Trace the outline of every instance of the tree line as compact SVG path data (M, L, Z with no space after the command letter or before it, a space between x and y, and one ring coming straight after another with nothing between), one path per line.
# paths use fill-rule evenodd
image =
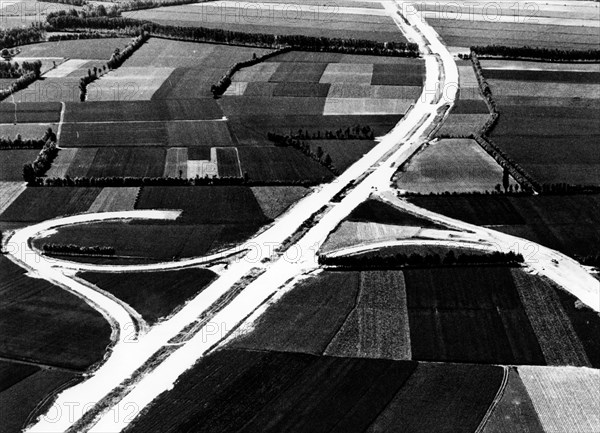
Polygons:
M457 255L453 250L449 250L443 257L436 253L430 254L421 254L413 253L408 255L404 253L399 253L391 255L383 254L379 252L366 255L354 255L335 257L320 255L318 259L320 264L328 266L347 268L372 269L386 269L410 267L428 267L451 266L480 265L517 265L525 261L522 255L510 251L506 253L501 252L483 253L461 253Z
M33 26L26 28L18 28L0 29L0 47L7 48L43 41L45 36L44 30L39 27Z
M38 0L40 1L48 3L69 4L67 5L78 6L84 6L88 4L88 0Z
M481 55L494 56L498 56L508 58L518 58L535 59L555 61L596 61L600 60L600 50L596 49L580 50L575 50L556 48L547 48L524 46L520 47L516 47L497 45L487 45L483 46L472 46L471 51Z
M45 243L42 247L44 253L76 254L93 255L114 255L116 251L114 247L106 246L83 246L72 244Z
M296 50L338 52L352 54L365 54L387 56L412 57L419 57L418 44L403 42L380 42L362 39L317 37L301 35L279 35L259 33L249 33L215 28L197 27L189 27L166 25L117 16L113 17L105 16L84 16L62 11L48 14L47 21L53 30L80 29L98 29L113 30L120 29L130 34L140 34L144 31L152 35L185 40L203 42L212 42L275 48L288 46Z
M268 140L273 142L277 145L284 146L289 145L288 140L375 140L374 130L369 126L362 126L358 125L338 129L334 131L330 130L326 130L322 132L320 130L314 131L304 130L301 128L294 132L290 130L287 135L280 134L275 132L268 132L267 135Z
M35 81L40 77L41 73L41 61L38 60L31 63L30 66L33 68L27 72L23 71L23 74L7 87L0 90L0 101L1 101L14 93L25 88Z
M101 32L95 31L93 32L62 33L55 35L51 35L47 38L49 42L54 42L70 40L79 40L94 39L113 38L117 38L123 36L116 32Z
M56 134L49 127L42 139L44 143L41 150L33 162L24 164L23 169L23 179L31 186L36 184L38 177L43 176L50 167L58 152L56 141L57 139Z
M28 73L32 72L39 76L41 72L42 61L36 60L32 62L24 61L20 64L17 62L0 62L0 78L18 78Z
M42 149L47 140L42 138L38 139L23 139L21 134L17 134L14 139L7 137L0 137L0 149L4 150L9 149Z
M288 136L282 136L277 134L269 133L267 135L268 139L274 142L276 146L287 146L295 148L327 168L334 174L339 175L340 171L335 167L330 156L327 152L324 152L321 146L317 147L316 151L312 150L311 146L302 140Z

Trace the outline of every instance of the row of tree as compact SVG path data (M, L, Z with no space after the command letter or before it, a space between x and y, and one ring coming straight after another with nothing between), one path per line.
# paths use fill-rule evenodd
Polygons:
M55 42L69 40L81 40L92 39L113 38L117 38L123 36L116 32L101 32L96 31L92 32L63 33L50 35L48 38L48 42Z
M45 174L50 167L58 152L56 142L48 140L44 145L37 157L33 162L24 164L23 169L23 178L30 186L34 186L37 182L37 179Z
M516 58L537 59L553 61L600 61L600 49L577 50L554 48L545 48L525 46L520 47L516 47L497 45L487 45L485 46L472 46L471 51L481 55L492 56L496 56L508 58Z
M17 134L15 138L13 139L6 137L0 137L0 149L42 149L47 140L42 138L38 139L23 139L21 134Z
M0 101L6 98L16 92L25 88L35 81L39 78L41 74L41 68L37 68L29 72L27 72L22 75L7 87L0 90ZM35 63L40 61L36 61ZM40 64L41 67L41 61Z
M321 146L317 147L316 151L312 150L311 146L304 141L297 138L293 138L289 136L283 136L272 133L268 133L267 136L269 140L273 141L276 146L287 146L292 147L300 151L309 157L323 165L335 174L340 175L339 170L333 165L333 161L328 153L323 151Z
M244 61L238 62L231 66L227 72L221 77L217 83L211 86L211 91L215 98L222 96L231 84L233 75L238 71L243 68L252 66L277 55L290 51L291 47L285 47L266 54L262 56L257 56L254 52L252 59Z
M121 29L133 34L140 34L144 31L157 36L202 42L213 42L276 48L288 46L296 50L342 52L342 53L380 55L407 57L417 57L419 53L417 44L402 42L381 42L362 39L317 37L302 35L279 35L259 33L250 33L213 28L164 25L127 18L106 16L84 17L63 11L48 14L47 21L54 30L77 29L104 29L108 30Z
M323 265L347 268L372 269L388 269L393 268L416 267L458 266L471 265L516 265L524 261L523 255L511 252L505 253L501 252L483 253L463 253L456 255L455 251L449 250L443 258L438 254L421 254L413 253L409 255L402 253L388 255L379 253L333 257L323 255L319 256L319 263Z
M25 28L16 28L0 29L0 47L5 48L10 48L15 46L33 43L43 41L45 36L45 32L42 28L35 26Z
M312 180L297 180L293 181L279 180L251 180L246 172L243 177L201 177L189 178L167 177L82 177L72 178L68 175L63 178L54 177L50 178L37 177L32 179L25 178L25 171L23 176L30 186L44 187L127 187L150 186L209 186L232 185L259 186L287 186L291 185L306 186L313 186L326 182L326 179Z
M76 6L80 6L80 7L84 6L88 4L88 0L38 0L40 1L50 3L66 4Z
M41 69L42 63L39 59L32 62L24 61L20 64L16 62L5 61L5 62L0 61L0 78L18 78L28 73L32 72L39 76Z
M296 132L291 131L291 129L287 135L280 134L275 132L267 132L267 139L278 145L283 146L289 145L288 140L347 140L375 140L374 130L369 126L361 126L357 124L357 125L345 128L346 129L339 128L334 131L330 130L320 131L312 131L300 129Z
M72 244L45 243L42 247L43 253L75 254L94 255L114 255L116 251L114 247L106 246L83 246Z

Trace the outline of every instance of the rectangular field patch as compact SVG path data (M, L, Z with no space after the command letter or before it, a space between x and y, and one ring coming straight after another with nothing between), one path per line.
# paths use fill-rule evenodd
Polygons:
M216 148L215 151L219 177L241 177L242 175L239 160L238 152L236 148L232 147L233 148Z
M175 147L171 148L168 148L166 154L165 166L164 168L163 177L171 177L175 178L180 177L187 178L188 148L184 147Z
M373 73L373 64L332 63L331 63L325 68L320 81L322 83L338 83L361 84L371 84Z
M323 115L404 115L415 101L412 99L406 99L402 100L390 99L360 98L327 98L323 111Z
M98 195L88 210L89 213L102 212L129 211L134 209L136 199L140 190L140 187L105 187Z

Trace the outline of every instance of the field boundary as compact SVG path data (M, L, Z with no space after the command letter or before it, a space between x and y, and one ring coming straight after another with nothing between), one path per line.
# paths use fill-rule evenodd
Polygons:
M488 409L474 433L483 433L486 426L489 420L493 414L496 408L504 395L506 388L508 384L509 376L510 370L511 372L511 367L506 366L502 366L503 370L503 376L502 381L496 394Z

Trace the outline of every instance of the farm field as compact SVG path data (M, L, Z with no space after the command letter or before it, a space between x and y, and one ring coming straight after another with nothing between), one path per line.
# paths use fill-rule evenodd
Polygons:
M42 138L49 127L56 132L57 130L57 124L51 123L41 123L37 124L25 123L19 123L13 124L0 124L1 136L9 138L15 138L18 133L25 139ZM14 110L13 115L14 117Z
M34 222L41 221L57 217L81 213L87 211L100 192L102 188L94 188L72 187L66 188L54 187L39 187L35 188L28 188L20 194L4 212L0 216L0 221L25 222Z
M165 318L186 301L203 290L217 275L207 269L185 269L187 270L156 272L134 273L117 273L119 274L86 272L79 274L80 277L109 292L135 309L148 323L153 324L162 318Z
M30 417L32 413L40 413L38 404L53 395L56 390L68 384L74 384L80 377L77 373L61 370L37 367L3 360L0 364L0 375L3 385L0 394L0 406L2 410L0 414L3 421L0 429L0 433L10 433L21 431L28 420L36 417Z
M133 210L135 206L135 202L139 193L140 189L139 187L104 187L91 205L88 210L89 213L100 212L113 212L118 211Z
M0 256L0 270L2 277L0 288L2 295L0 324L5 333L0 346L0 355L4 358L30 361L48 365L68 368L81 371L103 358L106 347L110 342L111 329L104 317L79 298L63 289L44 280L27 277L26 270L11 262L8 258Z
M538 415L544 431L559 431L590 432L595 430L600 423L600 416L598 411L599 391L597 384L600 379L600 372L595 369L566 367L554 368L527 366L518 367L518 371Z
M0 215L5 211L20 194L24 191L26 187L23 182L8 182L0 181Z
M337 38L351 38L377 40L382 42L402 39L394 23L383 10L357 7L334 7L325 5L315 9L315 5L299 4L291 11L282 4L278 3L263 4L258 7L247 2L206 2L208 3L166 7L123 13L123 16L169 25L216 28L252 33L265 33L283 35L292 35L321 36Z
M382 224L390 224L402 226L411 226L427 228L444 228L444 227L423 218L409 214L390 205L378 199L371 198L356 207L348 216L346 220L361 222L370 222Z
M165 67L159 68L137 67L123 66L108 73L88 86L88 91L86 100L93 101L120 101L143 100L150 100L154 94L170 76L174 68Z
M597 44L598 27L574 25L556 25L562 22L566 24L568 22L563 18L555 18L551 24L544 24L532 22L514 22L514 17L508 17L509 22L505 22L484 20L480 21L445 19L427 18L427 21L440 35L448 46L469 47L475 45L496 45L520 47L527 46L546 48L575 49L580 50L593 49ZM591 14L589 22L596 18ZM462 16L469 16L467 12Z
M313 140L308 142L313 153L317 153L319 147L322 149L323 153L329 155L335 168L341 172L345 171L349 167L372 149L377 143L370 140Z
M241 171L240 162L237 149L235 148L214 148L218 169L218 177L241 177L242 173Z
M274 219L303 197L310 191L307 188L298 186L259 186L255 187L250 187L262 211L267 218Z
M60 121L61 103L55 103L17 102L16 104L0 103L0 123L4 124L25 123L56 123Z
M69 123L63 125L61 137L61 147L94 147L117 146L157 146L192 147L196 146L219 147L231 146L233 142L226 122L218 120L210 120L204 121L199 121L137 122L133 123L125 122L111 123L109 128L101 122L93 123Z
M497 184L502 185L503 169L474 139L443 139L426 145L407 165L402 167L395 175L396 187L401 191L415 192L425 194L430 193L488 191L493 191ZM514 186L516 182L510 177L510 185Z
M492 131L492 138L512 159L526 170L541 184L562 183L592 185L600 184L600 159L594 145L600 135L600 128L595 120L600 115L596 105L586 106L579 103L583 99L597 100L600 96L598 88L600 81L600 73L587 71L553 70L535 71L516 69L497 69L497 63L493 63L491 69L484 69L484 74L488 79L494 96L499 95L498 102L501 113L498 123Z
M239 147L238 150L242 173L247 174L250 181L267 182L283 182L290 183L306 181L318 183L330 181L334 176L332 172L322 165L301 153L300 151L292 148L272 147Z
M2 149L0 152L0 181L23 181L23 165L27 163L32 163L36 158L40 151L40 149Z
M598 215L600 215L600 198L596 195L509 197L498 195L481 195L477 196L447 197L442 196L430 197L413 197L409 200L418 206L473 224L491 226L496 230L524 238L558 250L569 255L585 256L597 253L600 236L598 229ZM523 254L532 253L524 244Z
M108 38L104 39L74 40L67 41L45 42L28 45L21 47L20 57L60 58L100 60L108 60L116 48L124 48L132 40L129 38Z
M125 176L138 177L161 177L164 171L166 154L165 149L158 147L104 147L102 148L88 148L78 149L65 174L71 177L121 177Z

